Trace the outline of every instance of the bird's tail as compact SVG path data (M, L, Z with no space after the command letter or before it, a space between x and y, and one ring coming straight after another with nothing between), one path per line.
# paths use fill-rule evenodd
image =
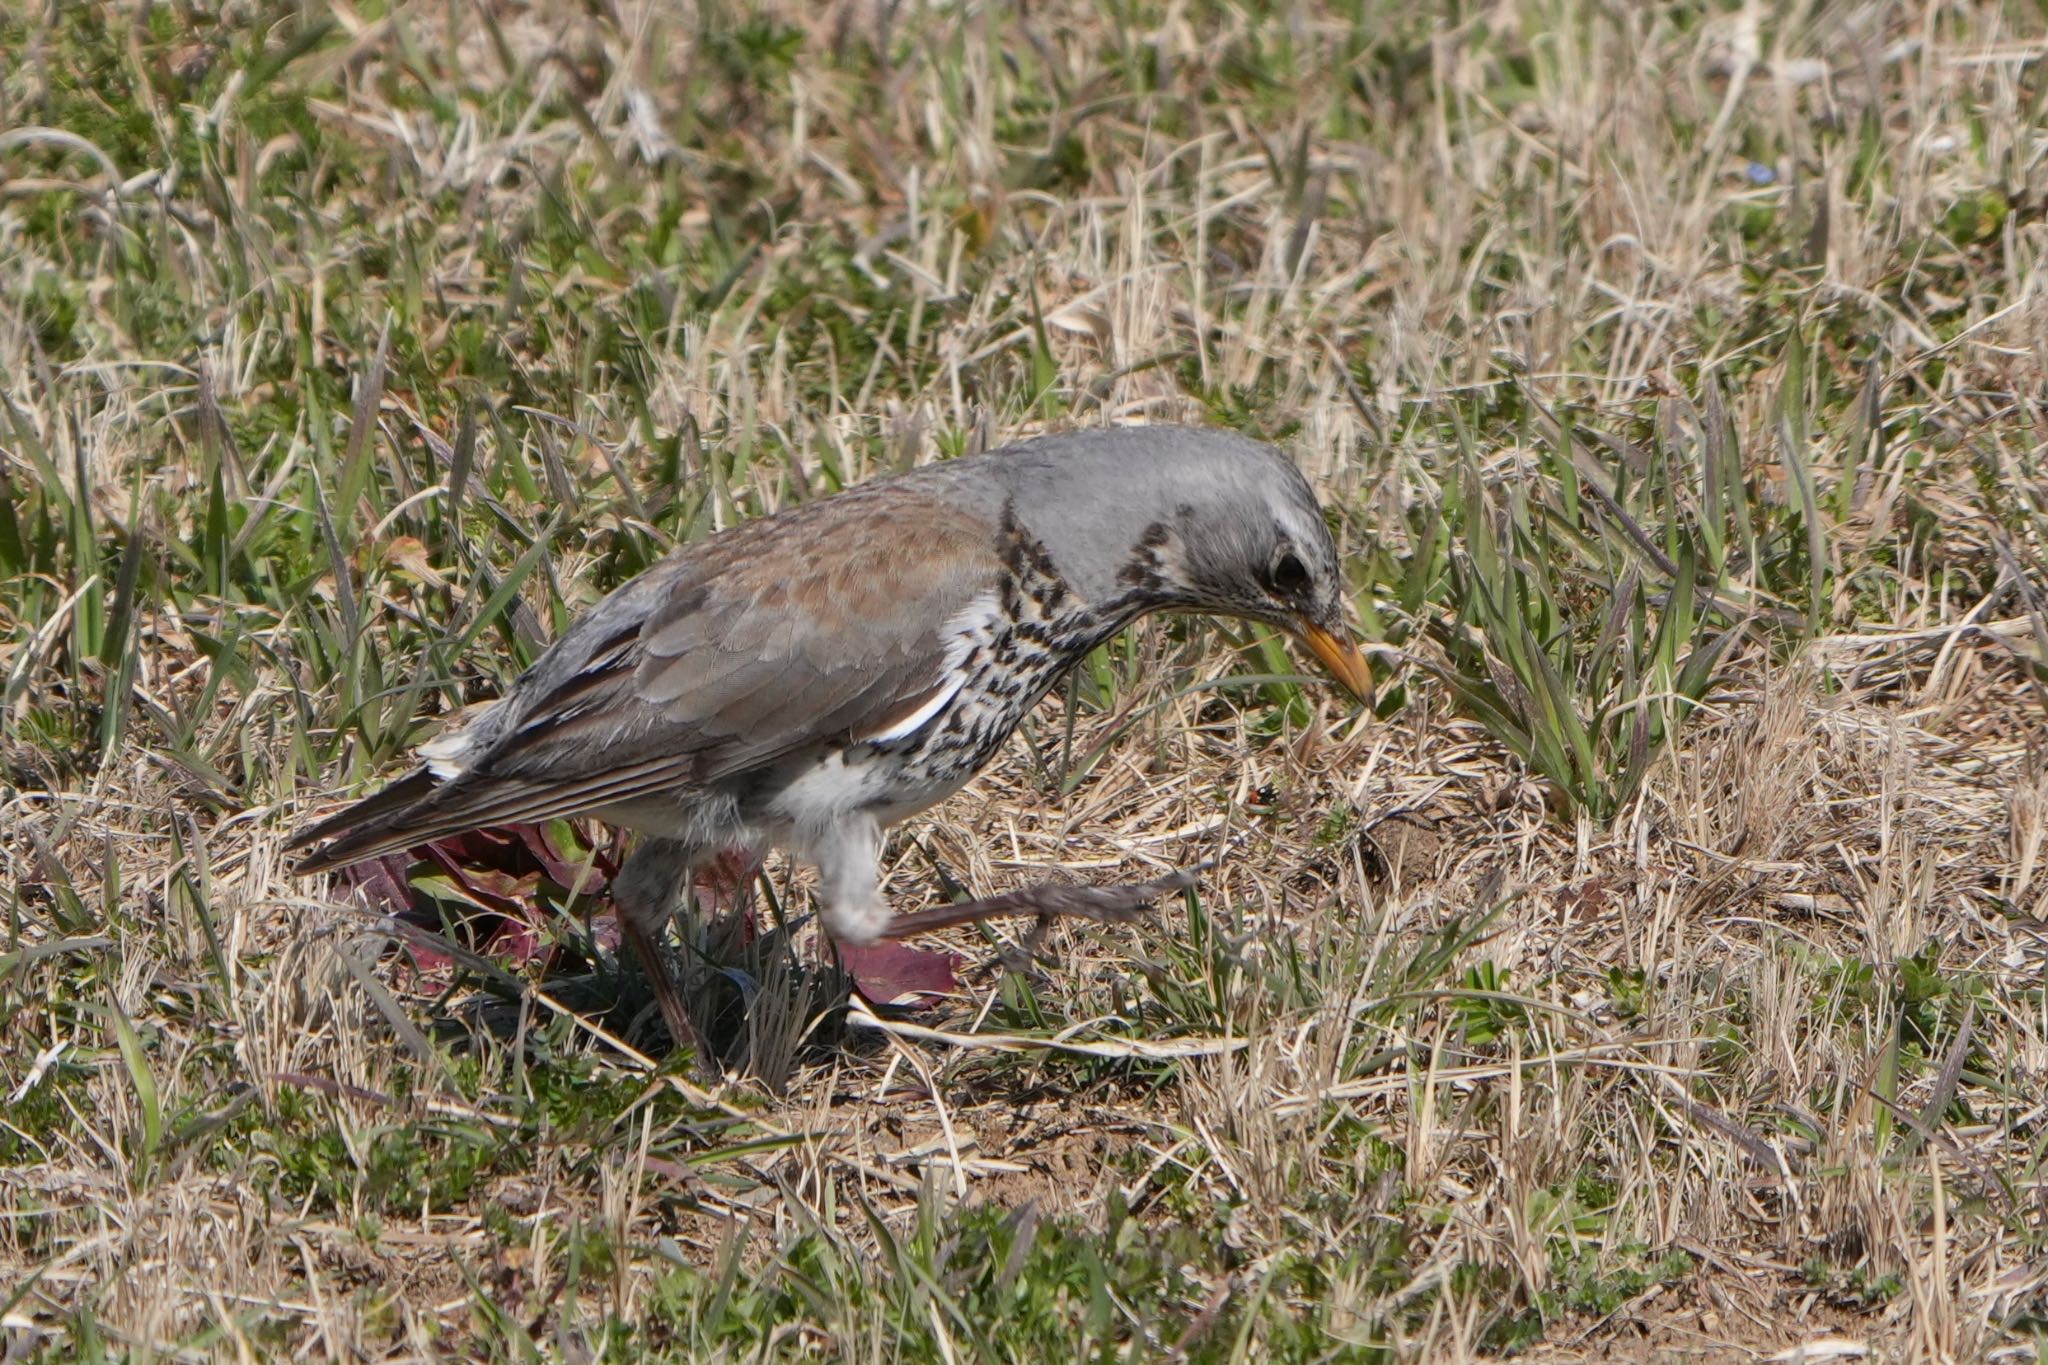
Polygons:
M348 865L419 842L418 808L443 785L428 769L423 767L312 825L294 831L284 847L293 851L317 844L323 845L300 860L293 870L302 875Z

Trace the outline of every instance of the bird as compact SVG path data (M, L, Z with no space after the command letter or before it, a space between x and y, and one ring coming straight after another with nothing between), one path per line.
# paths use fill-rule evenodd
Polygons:
M823 928L838 943L862 946L1006 913L1124 918L1195 879L1188 870L1126 887L1047 886L895 916L880 885L884 831L945 799L990 762L1026 715L1073 666L1141 617L1160 612L1210 614L1265 623L1295 637L1360 701L1370 706L1373 675L1352 634L1347 583L1324 513L1307 479L1277 447L1225 429L1147 424L1056 433L855 485L689 541L585 611L492 705L418 749L419 766L377 792L293 833L288 850L314 849L295 869L309 875L489 825L589 815L634 832L635 842L611 886L622 938L641 962L674 1045L701 1045L658 942L695 869L724 850L778 848L817 869Z

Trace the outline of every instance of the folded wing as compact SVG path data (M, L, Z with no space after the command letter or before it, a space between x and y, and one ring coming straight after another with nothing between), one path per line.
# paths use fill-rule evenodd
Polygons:
M484 825L545 820L690 787L713 788L849 737L892 733L948 691L947 626L996 592L1000 570L994 529L897 483L883 499L858 489L693 543L594 607L494 706L463 732L427 746L426 764L378 793L293 836L292 848L329 841L302 864L302 871L336 866Z

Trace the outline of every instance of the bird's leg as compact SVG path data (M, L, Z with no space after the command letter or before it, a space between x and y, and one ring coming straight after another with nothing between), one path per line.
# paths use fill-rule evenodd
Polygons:
M637 842L611 887L622 937L637 958L650 983L673 1044L692 1047L700 1066L712 1066L712 1059L676 985L659 942L659 932L669 918L677 896L689 894L690 874L699 857L695 846L671 839L643 838Z
M1042 884L994 896L891 917L878 936L885 939L898 940L1001 916L1031 914L1043 922L1060 917L1082 918L1100 923L1126 922L1139 916L1153 901L1195 885L1207 863L1139 883L1107 887Z

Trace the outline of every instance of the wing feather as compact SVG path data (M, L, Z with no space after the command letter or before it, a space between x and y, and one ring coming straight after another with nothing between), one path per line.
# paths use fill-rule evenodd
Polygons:
M912 485L865 486L691 543L593 608L447 751L462 761L420 771L301 834L295 844L340 836L307 864L330 866L485 825L553 818L695 786L711 789L824 745L904 733L907 719L942 708L948 684L948 626L996 592L1002 571L996 528Z

